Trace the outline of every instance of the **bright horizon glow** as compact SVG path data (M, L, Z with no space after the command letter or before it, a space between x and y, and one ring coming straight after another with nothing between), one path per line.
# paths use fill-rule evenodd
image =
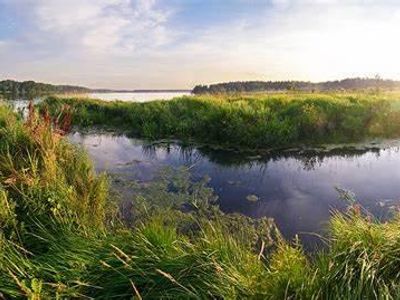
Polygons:
M316 0L273 0L269 1L251 0L218 1L206 0L173 0L167 1L145 0L0 0L0 79L32 80L57 84L74 84L97 88L132 89L191 89L194 85L239 80L295 80L320 81L341 79L351 77L372 77L377 73L383 78L400 79L400 40L400 3L393 0Z

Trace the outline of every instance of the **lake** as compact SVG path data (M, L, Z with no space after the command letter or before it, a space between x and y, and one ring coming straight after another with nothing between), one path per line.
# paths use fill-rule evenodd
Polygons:
M131 102L147 102L157 100L170 100L174 98L187 95L191 95L190 91L175 91L171 92L135 92L113 93L93 93L87 94L88 97L102 100L107 101L113 101L115 100ZM25 111L30 101L26 99L13 99L13 100L6 102L10 105L16 110ZM33 100L35 104L39 103L42 99L38 97Z
M265 216L274 218L279 228L288 239L298 234L306 247L313 247L319 240L313 233L323 234L333 209L344 210L347 206L339 197L335 186L352 191L363 206L380 219L387 219L400 202L400 141L394 141L378 144L371 144L371 149L360 147L334 148L330 150L308 150L276 153L254 156L236 152L211 149L205 146L201 147L192 146L184 147L176 143L149 144L141 140L107 134L92 134L73 133L68 137L72 142L83 146L94 160L97 170L119 175L126 180L138 180L142 182L151 182L160 169L167 167L177 168L181 166L189 166L195 180L207 175L211 178L210 185L218 196L221 209L225 212L239 212L255 218Z
M182 92L181 91L177 92L135 92L113 93L91 93L87 95L91 98L94 98L106 101L111 101L116 100L134 102L147 102L155 100L170 100L174 98L186 95L190 95L191 93L190 91Z

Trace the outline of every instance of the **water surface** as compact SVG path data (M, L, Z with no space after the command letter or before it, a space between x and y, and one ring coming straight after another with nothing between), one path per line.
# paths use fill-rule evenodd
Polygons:
M188 91L186 92L142 92L108 93L90 93L89 96L90 98L94 98L106 101L112 101L116 100L132 102L147 102L155 100L169 100L178 97L192 94Z
M123 174L127 180L139 180L143 182L150 182L161 168L168 166L173 167L185 166L189 167L195 179L207 175L211 178L210 185L218 196L221 209L226 212L239 212L252 217L260 217L265 216L274 218L280 229L286 237L291 238L297 233L305 243L310 243L316 239L311 233L324 233L324 229L333 209L343 210L347 205L340 199L335 187L351 190L362 205L379 218L384 219L390 216L392 210L399 204L400 194L400 155L399 150L400 142L394 141L388 144L376 145L374 149L369 150L352 148L319 152L311 151L284 152L260 156L249 156L239 153L212 149L205 147L183 147L177 144L165 144L151 145L138 139L132 139L125 136L113 136L109 134L87 134L75 133L70 135L70 140L84 146L94 160L97 170L117 174Z

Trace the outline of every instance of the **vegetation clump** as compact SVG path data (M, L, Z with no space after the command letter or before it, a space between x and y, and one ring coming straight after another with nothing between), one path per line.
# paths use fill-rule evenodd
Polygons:
M193 183L184 176L162 182L135 195L132 201L133 221L128 227L121 219L108 191L107 177L96 174L90 161L82 150L68 143L63 137L68 125L68 118L53 120L45 113L41 118L31 107L27 121L20 120L4 106L0 106L0 299L73 299L77 298L116 299L383 299L398 299L400 295L399 261L400 245L400 219L397 213L393 219L385 223L380 223L354 203L346 213L334 213L329 224L330 232L326 248L311 257L305 254L298 240L285 242L269 219L253 220L243 216L223 214L215 204L215 197L205 181Z
M132 135L150 139L169 138L207 143L232 148L262 149L297 146L301 144L314 144L318 143L359 141L366 138L377 137L398 137L400 133L400 99L398 94L306 94L293 94L198 96L186 96L167 101L155 101L147 103L108 102L84 98L64 98L50 97L41 105L48 106L52 114L56 114L66 103L74 112L74 124L86 128L95 126L111 128L124 131Z

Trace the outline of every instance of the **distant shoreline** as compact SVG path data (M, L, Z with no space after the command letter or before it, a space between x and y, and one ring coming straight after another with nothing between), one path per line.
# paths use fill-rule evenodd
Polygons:
M167 89L169 90L92 90L88 93L169 93L186 92L190 93L193 91L191 90L187 90L181 89L177 90L173 90Z

